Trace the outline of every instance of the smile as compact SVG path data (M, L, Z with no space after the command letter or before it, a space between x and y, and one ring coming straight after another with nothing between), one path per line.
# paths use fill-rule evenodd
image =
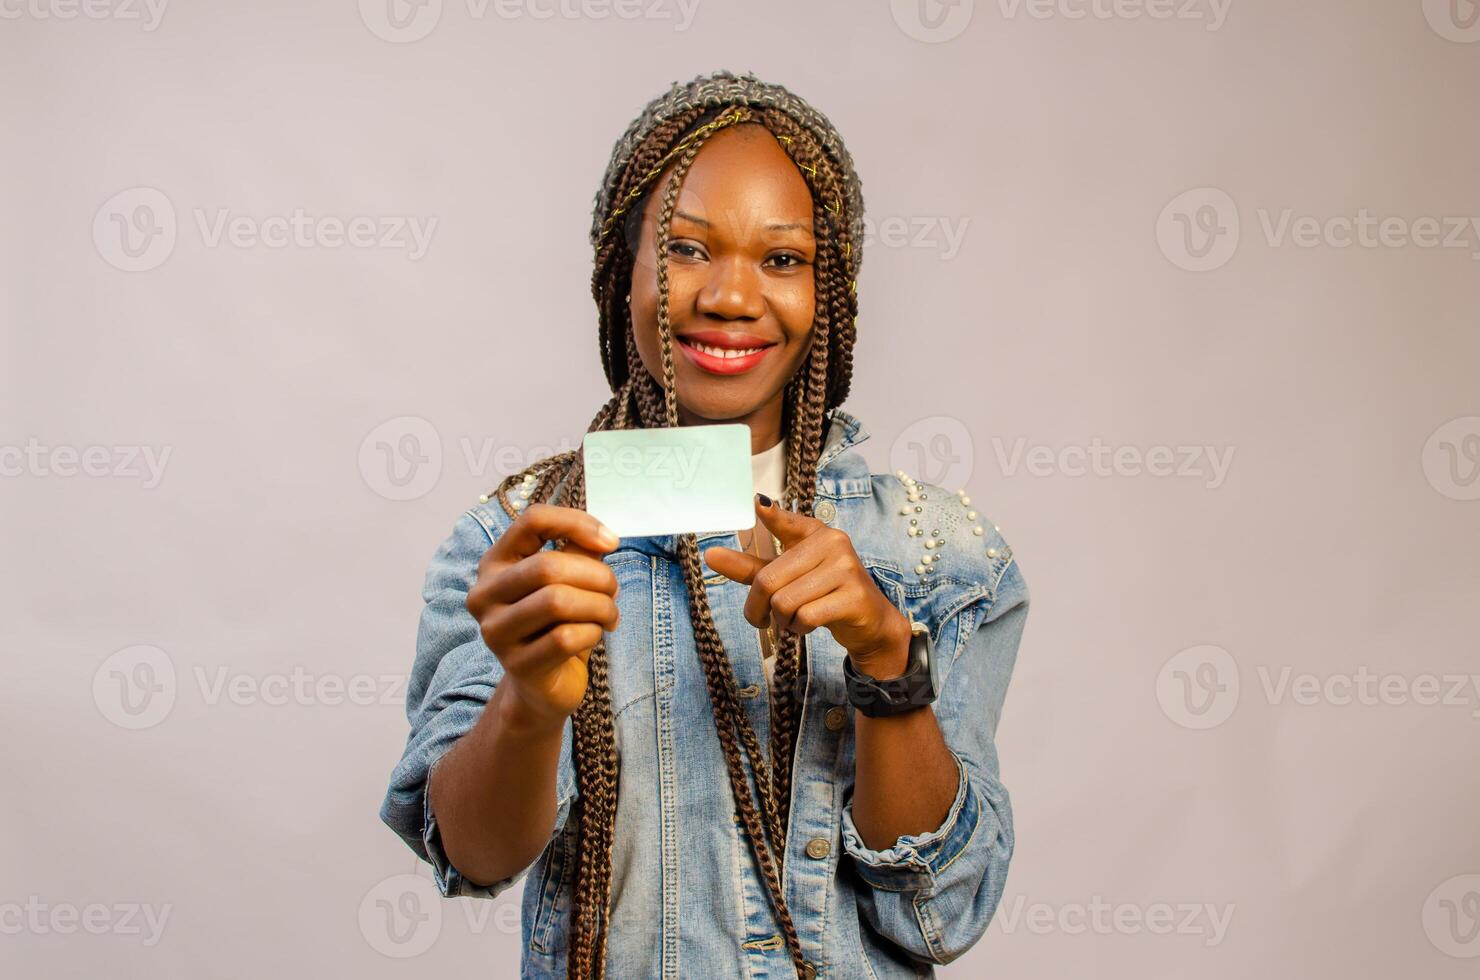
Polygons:
M742 334L728 334L718 331L704 331L675 337L679 346L689 360L702 370L717 375L734 375L752 370L762 362L770 349L776 345L760 338Z

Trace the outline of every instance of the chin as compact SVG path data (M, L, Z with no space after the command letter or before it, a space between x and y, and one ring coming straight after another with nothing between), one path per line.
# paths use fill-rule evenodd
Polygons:
M711 422L721 422L743 418L755 413L769 400L758 395L729 397L720 396L706 397L702 395L696 399L680 398L680 403L688 413ZM679 390L684 391L683 381L678 381Z

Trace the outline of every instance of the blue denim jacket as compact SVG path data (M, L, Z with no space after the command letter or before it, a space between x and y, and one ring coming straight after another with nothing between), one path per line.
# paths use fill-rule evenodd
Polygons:
M932 632L940 694L933 708L960 774L952 805L939 828L899 838L884 851L865 847L852 819L855 736L842 673L845 651L824 628L807 634L807 685L795 758L783 888L808 961L824 978L919 977L960 956L982 936L1001 898L1014 842L1009 795L1001 782L994 739L1027 611L1027 588L1010 549L990 522L954 493L921 482L918 502L898 475L872 474L854 446L868 436L855 417L834 408L819 463L815 516L848 532L856 551L886 597ZM620 768L607 976L760 978L795 976L765 885L739 824L693 638L676 536L625 538L605 559L620 582L618 631L607 636ZM576 821L567 821L577 790L568 720L558 765L556 829L542 854L522 872L483 888L466 880L447 860L425 792L430 770L459 737L471 729L503 672L464 605L480 557L511 521L496 501L468 509L431 561L407 705L411 731L381 807L381 817L426 861L443 896L494 897L524 876L521 977L564 977L572 904ZM713 614L760 744L767 745L769 720L759 635L742 614L749 587L714 574L706 578ZM740 547L734 532L700 536L700 546ZM937 530L945 546L924 546Z

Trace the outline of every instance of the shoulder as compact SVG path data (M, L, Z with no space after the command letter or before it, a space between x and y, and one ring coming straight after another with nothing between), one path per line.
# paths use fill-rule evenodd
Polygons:
M830 502L839 515L839 525L851 535L857 552L873 574L913 616L936 624L975 603L984 608L1011 605L1028 598L1013 550L983 504L965 488L946 488L901 471L869 474L869 492L852 497L832 497Z
M455 518L451 528L436 549L428 566L423 594L429 601L433 595L448 589L466 591L476 577L478 564L483 555L511 524L513 519L494 496L482 495Z

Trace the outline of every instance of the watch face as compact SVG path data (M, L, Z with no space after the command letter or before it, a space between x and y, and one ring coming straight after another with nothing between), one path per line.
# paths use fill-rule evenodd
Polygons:
M934 648L930 636L928 628L921 624L913 624L917 627L912 638L912 649L918 649L918 655L924 659L929 672L931 692L938 697L941 682L938 658L934 654Z

